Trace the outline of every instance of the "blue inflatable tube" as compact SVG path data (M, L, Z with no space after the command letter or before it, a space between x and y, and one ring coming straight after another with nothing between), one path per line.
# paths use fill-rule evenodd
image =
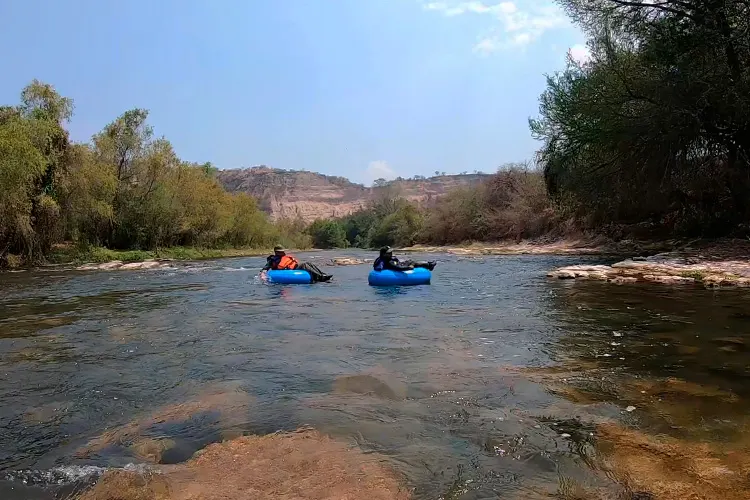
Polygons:
M383 270L379 271L372 270L368 276L368 283L372 286L405 286L430 284L431 278L431 271L423 268L416 268L412 270L402 271Z
M306 270L270 270L266 272L268 278L271 283L286 284L308 284L312 283L312 277Z

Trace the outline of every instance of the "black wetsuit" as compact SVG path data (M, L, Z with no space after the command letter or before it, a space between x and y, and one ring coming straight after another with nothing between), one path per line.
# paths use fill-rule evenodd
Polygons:
M377 258L373 264L373 269L377 271L387 270L398 271L404 271L413 269L419 267L433 270L436 264L434 261L428 262L417 262L409 260L402 262L397 258L392 256L390 258L386 256L382 256Z

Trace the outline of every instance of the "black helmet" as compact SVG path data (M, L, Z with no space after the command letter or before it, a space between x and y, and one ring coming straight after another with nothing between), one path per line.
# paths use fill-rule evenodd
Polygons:
M392 252L392 248L389 246L385 246L381 248L380 249L380 254L381 256L385 255L393 253Z

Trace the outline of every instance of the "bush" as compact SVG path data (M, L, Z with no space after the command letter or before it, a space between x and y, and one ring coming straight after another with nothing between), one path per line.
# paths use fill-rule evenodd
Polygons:
M477 186L457 189L440 198L429 211L422 230L417 239L423 242L438 244L458 243L473 240L494 240L511 239L518 240L538 237L558 230L559 219L556 209L548 198L542 173L525 166L514 165L505 168Z

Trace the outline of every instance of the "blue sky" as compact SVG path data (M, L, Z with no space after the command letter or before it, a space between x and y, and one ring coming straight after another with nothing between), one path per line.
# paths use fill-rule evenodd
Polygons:
M480 170L490 172L503 163L531 158L538 145L529 135L527 119L537 113L539 95L545 85L544 75L563 68L567 51L583 55L584 38L553 3L542 0L439 2L408 0L289 0L283 2L252 0L136 0L117 2L97 0L0 0L0 46L4 46L0 104L16 103L22 87L35 77L56 86L59 92L75 99L75 114L70 127L74 140L86 140L121 113L133 107L147 108L157 135L167 136L182 159L212 162L221 169L266 164L277 168L311 170L368 183L375 178Z

